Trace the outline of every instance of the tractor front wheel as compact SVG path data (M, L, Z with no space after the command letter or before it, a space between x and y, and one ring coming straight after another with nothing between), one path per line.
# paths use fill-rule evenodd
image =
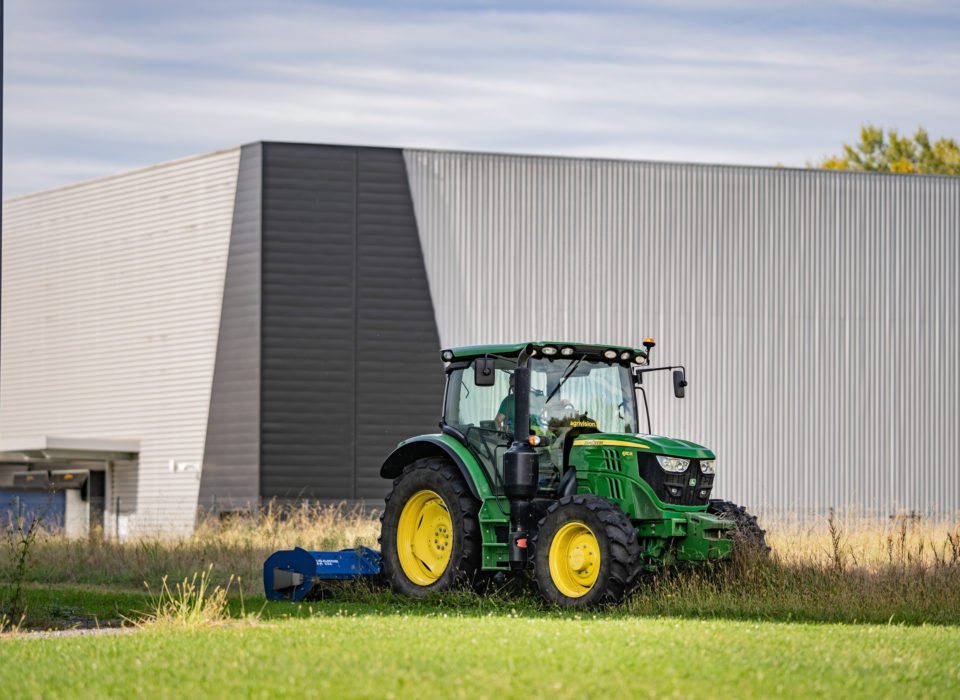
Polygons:
M541 594L547 601L563 607L591 607L604 603L617 603L633 591L642 570L641 553L635 528L624 512L611 502L599 496L580 494L564 497L550 506L544 518L540 521L535 541L534 575Z
M479 504L470 492L461 474L453 464L442 458L420 459L407 466L394 483L392 492L386 497L386 505L381 520L381 539L383 575L396 593L418 597L450 589L460 582L471 583L480 567L481 551L480 532L478 520Z

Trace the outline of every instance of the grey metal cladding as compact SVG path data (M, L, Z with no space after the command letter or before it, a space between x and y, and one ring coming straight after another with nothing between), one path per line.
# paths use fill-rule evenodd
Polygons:
M260 492L262 497L308 497L343 499L354 497L355 341L355 311L356 149L292 144L263 143L263 182L261 388L261 459Z
M436 431L441 412L444 382L443 365L439 357L440 344L402 152L398 150L364 148L358 150L357 287L357 498L381 499L390 488L390 482L379 477L380 466L399 441L417 434Z
M256 502L259 495L260 447L259 433L260 357L260 254L262 162L261 143L243 146L241 152L226 270L219 332L204 450L203 467L198 500L201 506L242 507Z
M882 174L413 151L404 151L442 343L452 345L554 337L632 344L649 335L657 339L654 363L684 362L692 382L684 401L673 400L668 375L648 379L654 432L685 437L713 448L720 459L716 494L755 508L785 512L855 506L884 515L901 508L954 515L960 508L960 481L954 438L960 431L960 364L955 360L960 337L960 177ZM527 312L513 313L512 299L525 299Z

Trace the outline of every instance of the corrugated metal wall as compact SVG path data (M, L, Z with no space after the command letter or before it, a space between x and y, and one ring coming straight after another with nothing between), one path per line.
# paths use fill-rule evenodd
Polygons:
M0 437L13 438L41 434L70 437L140 438L142 448L138 470L118 464L111 478L113 495L122 497L121 511L136 498L139 511L129 528L173 528L192 526L198 487L198 473L170 473L168 460L201 464L240 151L235 148L3 202L2 343L0 350Z
M903 508L950 514L960 509L960 480L954 443L960 433L957 306L960 299L960 178L509 156L409 150L404 152L443 346L553 338L625 344L656 337L655 363L685 362L691 384L685 401L672 399L666 375L650 384L654 432L687 437L715 448L720 458L717 493L760 510L800 511L857 506L881 515ZM514 312L520 297L525 313Z

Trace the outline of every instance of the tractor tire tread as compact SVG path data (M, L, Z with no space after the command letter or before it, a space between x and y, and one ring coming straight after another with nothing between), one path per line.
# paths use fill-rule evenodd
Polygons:
M757 516L748 512L746 508L729 501L718 499L711 499L708 505L707 512L720 518L733 521L736 525L734 532L735 546L737 543L741 547L758 549L762 554L770 553L770 548L766 543L766 531L760 527Z
M590 511L602 525L610 558L610 563L603 581L598 581L603 591L596 600L587 605L617 604L637 588L643 567L642 554L634 525L620 508L605 498L589 494L575 494L561 498L550 506L539 523L537 534L533 537L534 551L539 551L538 540L546 520L559 509L571 506L581 506ZM545 575L535 576L542 598L552 602L557 602L553 591L548 588L549 571ZM580 599L571 599L574 605Z
M377 538L383 551L384 521L389 509L391 498L400 484L410 478L418 478L413 474L422 470L432 472L441 477L448 485L456 498L456 503L462 516L462 536L463 546L459 561L455 564L454 574L443 584L434 584L428 587L418 587L407 580L400 566L384 566L383 574L395 592L419 596L448 589L461 584L475 585L480 572L482 547L478 515L481 505L472 494L461 473L451 461L442 457L427 457L415 461L405 466L401 473L393 481L393 489L385 497L385 507L380 515L381 535ZM447 567L454 565L452 560Z

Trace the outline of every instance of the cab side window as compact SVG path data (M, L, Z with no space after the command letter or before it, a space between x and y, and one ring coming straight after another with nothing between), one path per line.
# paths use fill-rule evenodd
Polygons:
M505 368L496 368L494 386L477 386L474 382L474 372L472 368L458 369L451 373L448 386L446 422L464 432L464 428L473 427L492 429L496 427L494 422L503 400L509 394L509 382L510 372Z
M502 456L509 445L506 434L496 427L496 417L503 400L509 394L510 376L513 366L505 362L503 367L496 367L494 384L490 386L477 386L474 381L474 368L458 369L450 372L447 388L444 421L464 435L468 448L475 456L487 475L488 482L495 492L499 492L498 485L502 483Z

